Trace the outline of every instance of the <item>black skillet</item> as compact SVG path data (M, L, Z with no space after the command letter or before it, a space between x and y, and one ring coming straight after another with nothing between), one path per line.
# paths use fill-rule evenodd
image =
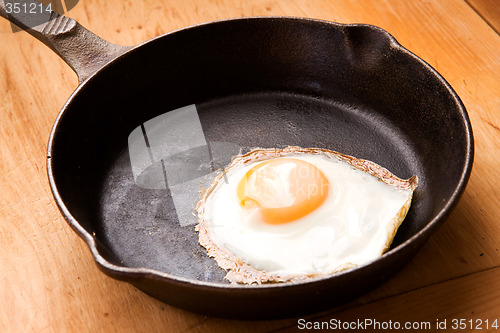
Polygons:
M272 318L301 315L327 309L368 291L386 280L406 264L455 206L467 183L473 161L473 138L467 113L460 99L445 80L430 66L397 43L389 33L377 27L361 24L348 25L308 19L276 17L227 20L195 26L158 37L132 48L109 44L71 20L53 15L51 22L34 27L30 32L58 53L78 73L80 84L59 113L50 137L47 164L49 180L56 202L67 221L88 245L100 269L112 277L130 282L151 296L178 307L205 314L235 318ZM222 141L229 147L216 162L222 166L233 153L254 147L284 147L290 145L326 148L374 161L404 178L417 174L420 180L413 204L390 250L378 260L341 273L307 282L247 286L227 284L224 273L198 244L193 225L181 226L170 187L140 186L132 171L129 141L132 131L145 130L148 121L169 111L194 104L209 152ZM193 148L174 158L179 170L187 169L176 182L180 185L191 172L197 173L192 164L201 151ZM30 18L10 16L10 20L24 27L22 21ZM162 166L164 175L166 161L150 162ZM0 13L8 17L0 0Z

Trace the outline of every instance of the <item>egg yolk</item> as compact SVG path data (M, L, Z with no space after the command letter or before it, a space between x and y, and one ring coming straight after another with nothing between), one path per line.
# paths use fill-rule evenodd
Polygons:
M323 172L313 165L302 160L291 158L276 158L256 165L247 172L237 186L237 195L241 206L246 209L259 209L263 221L269 224L282 224L294 221L312 212L324 202L329 193L329 182Z

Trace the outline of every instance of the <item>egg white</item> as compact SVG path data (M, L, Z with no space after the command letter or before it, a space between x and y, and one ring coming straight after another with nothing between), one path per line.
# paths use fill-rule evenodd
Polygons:
M376 177L358 169L343 160L318 154L287 154L286 157L298 159L311 163L324 173L330 183L328 196L322 205L304 217L289 223L278 225L270 225L259 220L259 216L254 211L242 208L238 201L236 189L239 182L250 169L262 161L253 162L235 166L229 169L216 185L203 203L203 218L207 236L212 244L227 254L224 260L217 260L222 267L235 269L234 265L223 264L228 260L235 260L271 276L280 277L285 281L294 276L314 276L328 274L350 267L366 263L377 258L388 248L399 224L406 214L414 188L403 188L390 185ZM244 282L245 278L234 278L238 282ZM236 272L227 276L234 276Z

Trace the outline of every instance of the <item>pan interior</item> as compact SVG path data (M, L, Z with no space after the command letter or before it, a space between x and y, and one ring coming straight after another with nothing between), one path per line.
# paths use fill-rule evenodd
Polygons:
M188 279L224 283L224 273L198 244L188 204L181 207L175 201L184 196L192 199L210 179L211 172L226 165L235 154L255 147L282 148L290 145L325 148L376 162L403 179L415 174L420 178L412 206L393 243L393 248L411 238L439 214L456 189L467 158L467 126L458 102L440 78L413 56L395 44L386 33L369 26L343 26L305 20L267 19L226 21L180 31L149 42L116 60L88 81L72 96L55 127L50 154L54 183L64 205L75 220L98 241L101 254L115 265L151 268ZM162 138L153 120L183 108L197 120L193 128L201 129L201 136L192 135L191 140L203 142L178 150L167 159L155 160L154 138ZM172 148L185 143L166 140ZM152 163L145 163L148 154Z

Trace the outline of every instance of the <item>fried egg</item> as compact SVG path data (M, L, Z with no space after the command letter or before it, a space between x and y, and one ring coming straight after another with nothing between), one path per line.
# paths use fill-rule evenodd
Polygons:
M370 262L383 254L389 247L410 206L413 193L417 185L417 176L404 181L377 164L328 150L312 148L288 147L284 149L256 149L244 155L237 156L223 172L217 176L210 187L203 193L197 207L199 222L195 229L199 232L199 242L227 273L226 279L234 283L251 284L255 283L297 281L331 274Z

